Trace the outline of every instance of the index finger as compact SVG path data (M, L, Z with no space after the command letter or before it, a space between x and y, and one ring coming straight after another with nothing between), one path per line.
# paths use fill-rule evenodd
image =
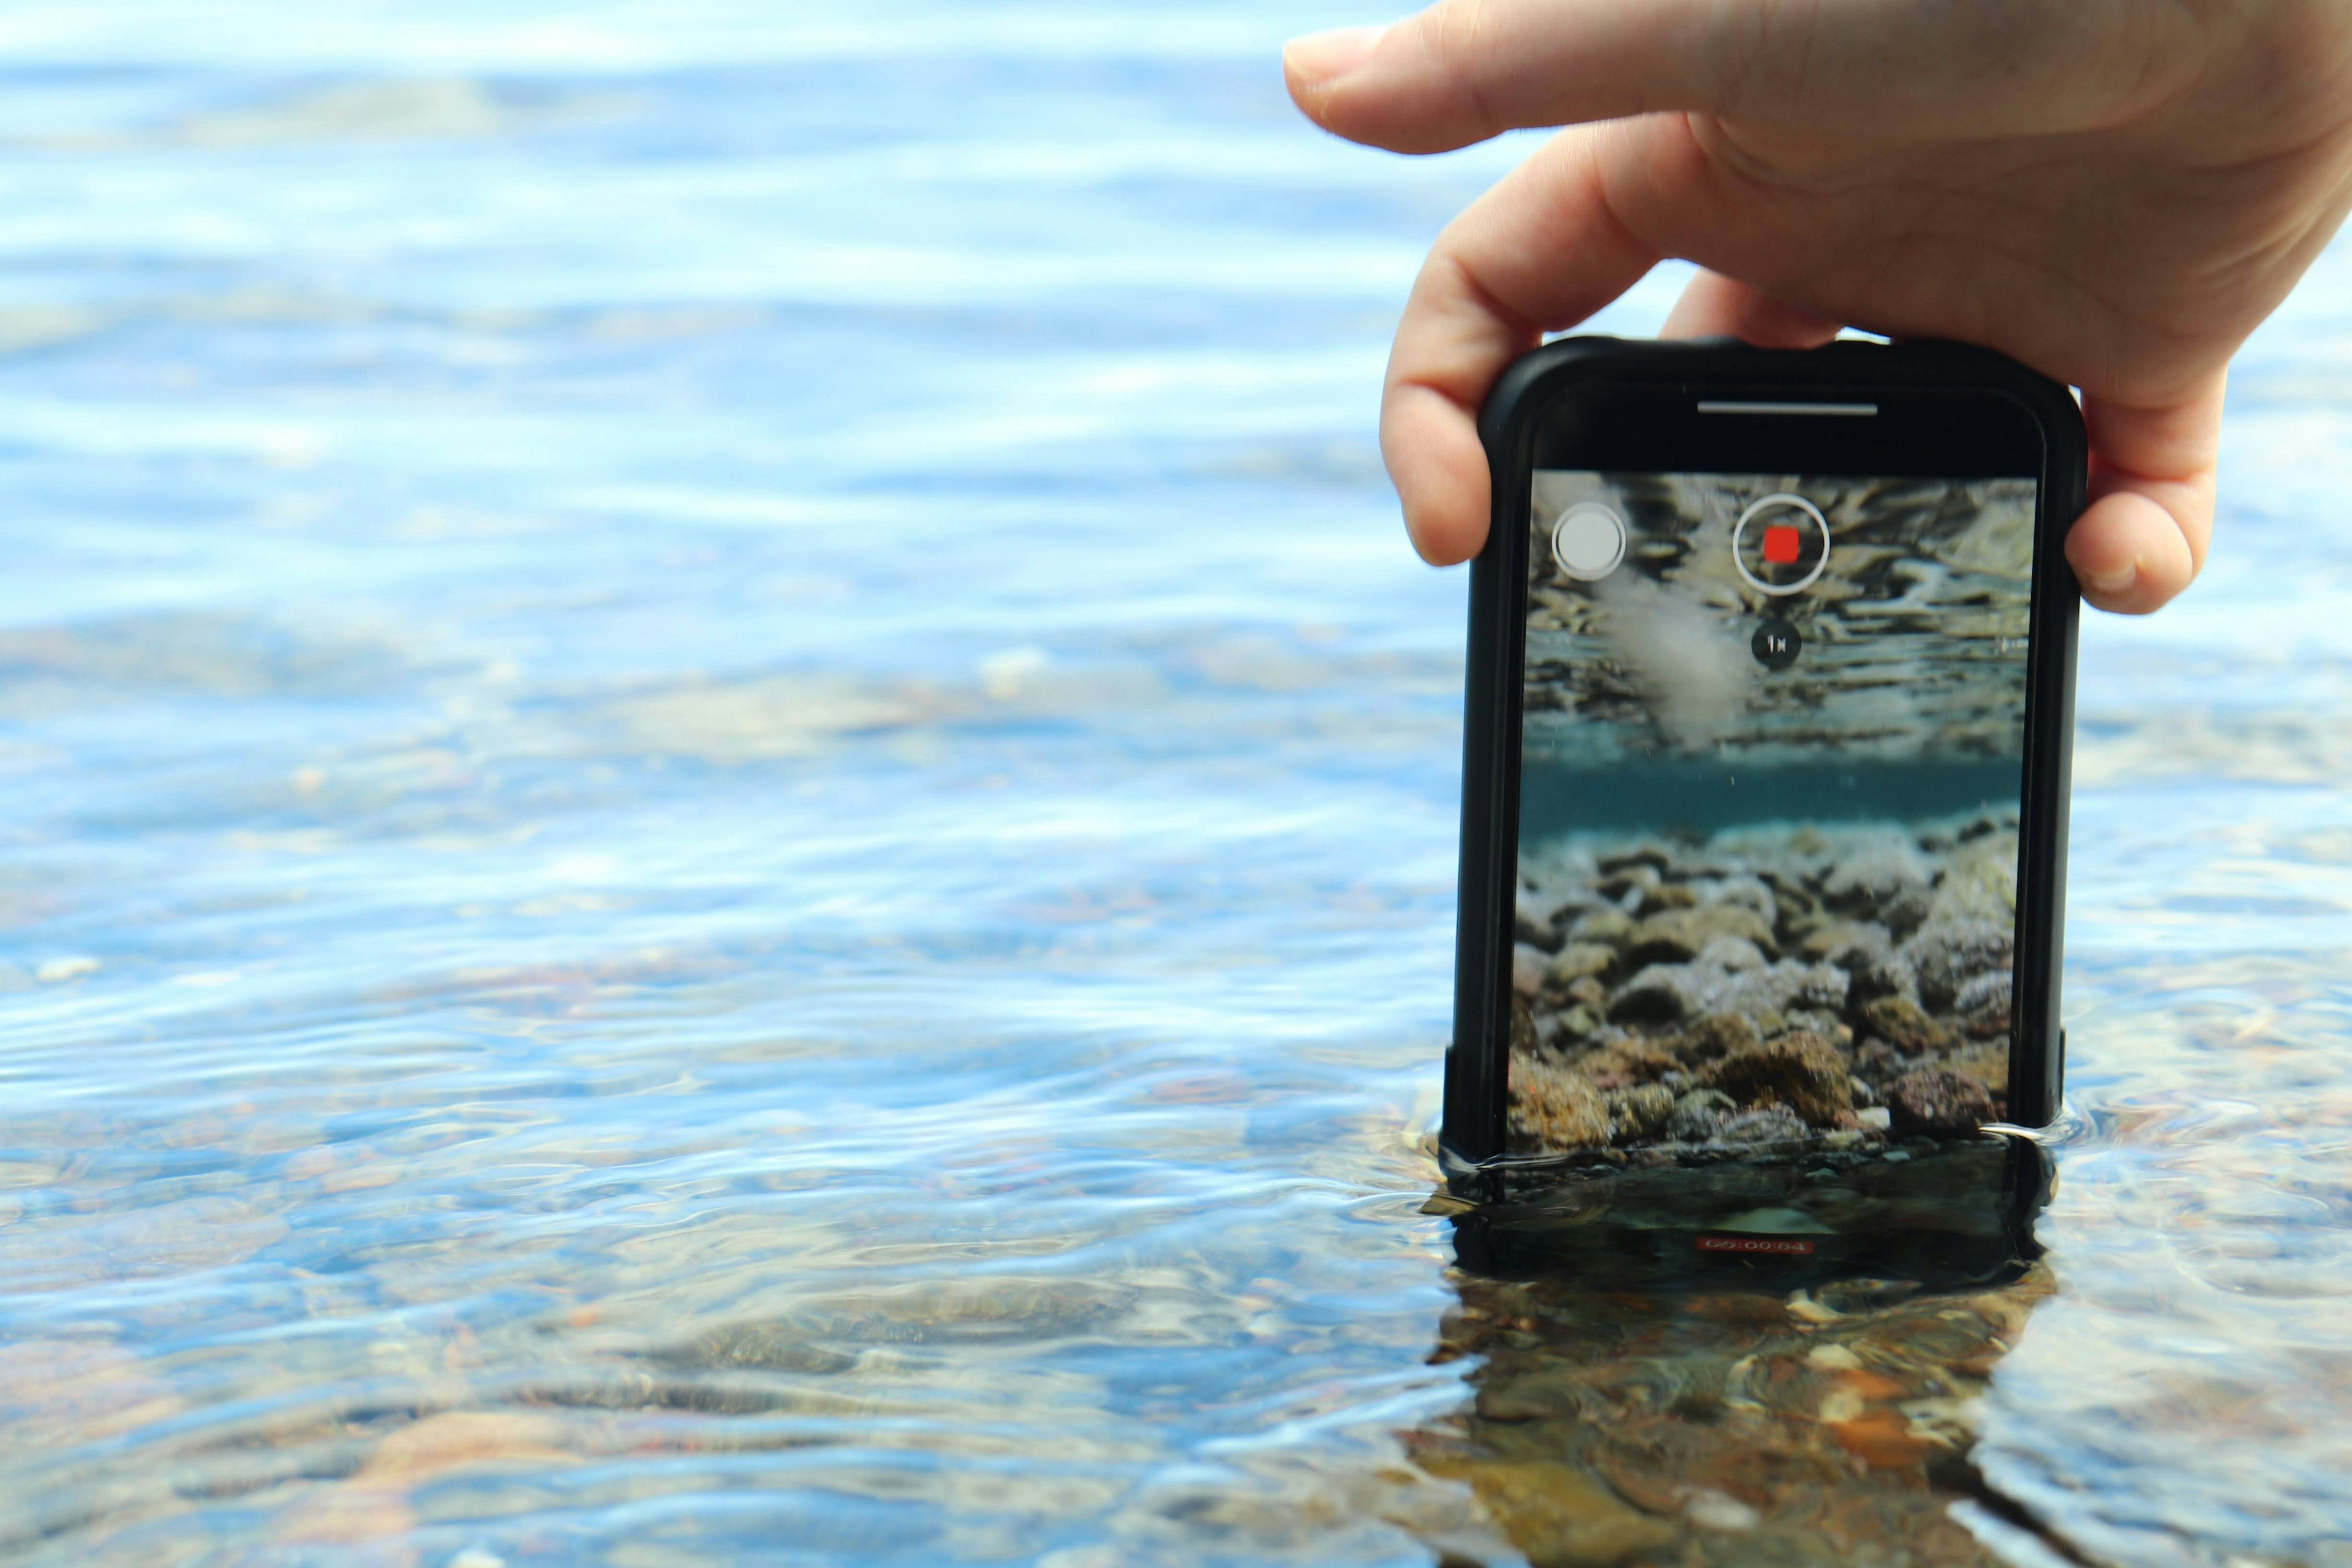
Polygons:
M1286 82L1298 106L1320 125L1349 139L1410 153L1443 151L1489 138L1507 129L1614 119L1664 107L1692 107L1715 95L1704 82L1737 32L1766 31L1775 0L1440 0L1424 10L1388 26L1342 29L1294 40L1284 51Z
M1675 109L1755 117L1883 139L1891 133L1972 132L1995 125L2002 135L2102 124L2150 90L2187 86L2150 80L2144 62L2161 57L2145 37L2173 36L2194 59L2200 46L2176 35L2203 25L2193 16L2150 16L2136 24L2134 47L2121 47L2110 7L2083 4L2032 6L1995 5L1916 5L1886 0L1443 0L1390 26L1348 28L1297 39L1285 51L1286 79L1298 106L1327 131L1397 152L1429 153L1466 145L1512 128L1583 123Z

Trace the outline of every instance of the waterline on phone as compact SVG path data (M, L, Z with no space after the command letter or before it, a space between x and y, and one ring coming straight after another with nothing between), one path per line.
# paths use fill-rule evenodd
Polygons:
M1520 832L1530 842L1576 832L1644 829L1667 837L1706 837L1729 826L1813 822L1856 823L1948 816L1986 810L2016 810L2021 763L2018 760L1983 759L1919 764L1819 763L1810 766L1779 766L1698 758L1667 758L1601 768L1578 768L1532 757L1521 772Z

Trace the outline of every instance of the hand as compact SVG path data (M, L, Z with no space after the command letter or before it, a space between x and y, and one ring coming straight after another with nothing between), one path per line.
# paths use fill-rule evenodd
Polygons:
M1513 358L1601 308L1667 256L1704 266L1671 317L1669 335L1730 333L1769 346L1811 346L1849 323L1887 335L1952 338L1998 349L2081 391L2093 451L2090 500L2066 546L2088 599L2107 609L2146 613L2175 596L2200 570L2210 537L2224 371L2231 353L2290 290L2352 202L2352 5L2339 0L1444 0L1403 23L1303 37L1285 53L1291 95L1316 122L1347 138L1409 153L1454 149L1515 127L1565 124L1564 130L1444 229L1415 284L1395 338L1384 394L1381 441L1417 549L1438 564L1475 554L1488 531L1489 481L1474 420L1490 384Z

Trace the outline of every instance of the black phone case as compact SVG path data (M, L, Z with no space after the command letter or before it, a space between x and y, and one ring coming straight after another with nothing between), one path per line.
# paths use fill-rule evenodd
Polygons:
M2029 412L2042 434L2021 827L2021 868L2008 1113L2011 1123L2039 1128L2058 1115L2064 1042L2059 1025L2066 839L2079 588L2062 551L2066 530L2085 504L2087 446L2078 405L2064 388L1992 352L1951 343L1841 341L1811 351L1767 351L1730 341L1650 342L1584 336L1556 341L1519 359L1497 380L1479 424L1494 481L1489 540L1473 564L1470 599L1454 1042L1447 1052L1441 1149L1449 1183L1465 1198L1505 1197L1510 972L1515 927L1528 510L1537 416L1562 390L1592 383L1799 391L1822 401L1863 401L1896 388L1961 387L2006 395Z

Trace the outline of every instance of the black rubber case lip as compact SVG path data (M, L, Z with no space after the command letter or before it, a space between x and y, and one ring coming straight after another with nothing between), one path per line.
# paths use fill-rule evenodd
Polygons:
M2011 1124L2039 1128L2056 1120L2061 1094L2060 991L2079 587L2063 552L2065 531L2084 506L2088 452L2079 408L2066 389L1997 353L1956 343L1842 341L1811 351L1763 350L1724 339L1670 342L1581 336L1555 341L1515 362L1495 384L1479 424L1494 481L1489 539L1473 563L1469 614L1454 1041L1447 1053L1440 1150L1449 1184L1462 1198L1502 1200L1515 1160L1505 1153L1510 980L1516 897L1528 507L1538 425L1564 395L1609 384L1822 402L1869 402L1911 391L1958 390L2004 396L2030 415L2042 437L2021 827L2021 881L2008 1110Z

